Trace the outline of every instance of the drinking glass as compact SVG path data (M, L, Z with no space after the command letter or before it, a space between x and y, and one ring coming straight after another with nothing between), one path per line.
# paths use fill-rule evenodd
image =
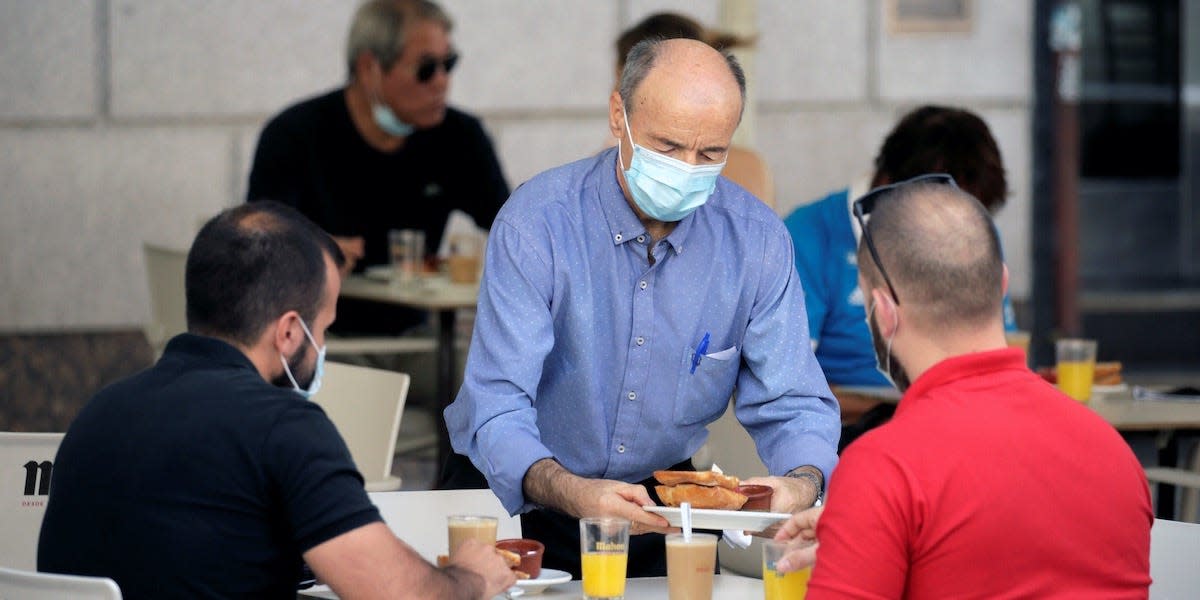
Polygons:
M580 518L580 533L582 576L582 587L585 598L592 599L619 600L623 598L625 587L630 521L619 518Z
M717 536L710 534L693 533L689 539L682 534L668 534L665 541L667 561L667 569L669 600L712 600L713 576L715 570L717 546Z
M495 545L496 541L498 521L497 517L477 515L452 515L447 517L449 554L453 555L460 545L469 539L476 539L488 545Z
M789 543L772 540L764 540L762 545L763 549L763 583L765 600L789 600L804 599L808 584L812 566L786 573L779 573L776 569L776 562L790 550L795 547L795 543Z
M412 229L390 230L388 235L391 263L393 270L393 283L404 286L414 284L423 269L425 257L425 235L424 231Z
M1060 390L1077 401L1086 402L1090 400L1094 376L1097 348L1097 341L1088 339L1061 339L1056 342L1057 385Z

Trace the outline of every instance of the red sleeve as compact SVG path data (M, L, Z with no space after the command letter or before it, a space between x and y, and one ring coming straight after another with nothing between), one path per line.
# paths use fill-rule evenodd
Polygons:
M867 437L847 448L830 482L827 504L818 524L817 537L820 544L807 598L898 598L904 596L913 532L919 528L920 502L913 497L917 489L911 473Z

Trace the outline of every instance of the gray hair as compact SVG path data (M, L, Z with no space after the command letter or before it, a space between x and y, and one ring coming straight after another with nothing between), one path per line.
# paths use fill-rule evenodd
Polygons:
M628 53L621 76L619 88L619 93L628 114L633 110L632 99L636 89L648 75L661 51L662 45L667 39L659 37L645 39L634 45ZM746 96L746 81L744 71L738 61L731 53L721 52L730 70L738 85L742 102L742 111L744 111Z
M1001 318L1003 265L998 234L990 215L981 203L967 192L954 186L934 183L914 183L898 187L878 198L865 226L902 301L920 313L926 323L951 329L977 326ZM860 243L857 256L859 268L864 280L873 286L882 287L883 280L865 243Z
M358 8L351 24L347 42L347 57L348 79L353 79L355 72L355 62L361 53L368 52L379 61L384 71L390 69L402 52L408 27L413 21L433 21L443 26L447 32L452 30L453 22L440 6L429 0L369 0Z

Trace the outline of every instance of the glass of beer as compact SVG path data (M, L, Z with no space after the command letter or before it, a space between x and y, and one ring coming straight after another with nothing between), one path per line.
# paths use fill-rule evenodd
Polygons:
M1057 387L1071 398L1081 402L1087 402L1091 396L1096 361L1097 345L1096 340L1078 339L1061 339L1056 342Z
M624 594L626 576L630 523L627 519L605 517L580 519L580 531L582 586L585 599L622 599Z
M670 534L665 537L669 600L708 600L712 599L713 579L716 561L717 535L696 533L687 538L681 534Z
M770 540L764 540L762 545L763 549L763 583L765 600L790 600L803 599L806 593L807 585L811 572L811 566L799 570L786 573L779 573L776 568L776 562L798 545Z
M468 539L476 539L487 545L494 545L496 541L498 521L497 517L473 515L453 515L447 517L448 525L448 534L449 554L454 555L458 547Z

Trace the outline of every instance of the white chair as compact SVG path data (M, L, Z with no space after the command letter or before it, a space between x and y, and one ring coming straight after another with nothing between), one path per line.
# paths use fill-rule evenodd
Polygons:
M1150 599L1159 600L1193 599L1200 596L1200 533L1200 524L1186 523L1161 519L1155 519L1151 532L1150 567L1152 582L1149 592Z
M8 598L26 600L58 600L69 598L73 600L122 600L122 594L117 584L111 578L65 575L25 571L0 567L0 598Z
M0 565L20 569L35 570L38 540L50 490L50 482L54 459L64 434L60 433L32 433L0 432L0 463L3 467L0 477L0 559Z
M444 555L448 553L447 517L451 515L477 515L494 516L498 518L497 539L520 538L522 534L519 516L509 516L493 492L488 489L472 490L442 490L369 493L372 502L378 507L383 518L395 535L412 547L425 559L434 562L439 554Z
M369 491L399 490L402 481L391 474L397 438L410 381L409 375L385 370L328 362L322 388L313 400L323 408L345 441Z
M725 413L715 422L709 425L709 439L693 458L696 468L701 470L708 469L715 463L725 472L743 479L758 476L767 476L769 472L759 457L753 440L735 417L732 401ZM750 545L744 549L736 549L722 543L718 550L718 559L723 571L754 578L762 578L762 540L752 536Z
M145 334L156 355L160 354L166 343L174 336L187 330L186 318L185 273L187 251L144 243L143 254L145 264L151 309L150 320L145 329Z

